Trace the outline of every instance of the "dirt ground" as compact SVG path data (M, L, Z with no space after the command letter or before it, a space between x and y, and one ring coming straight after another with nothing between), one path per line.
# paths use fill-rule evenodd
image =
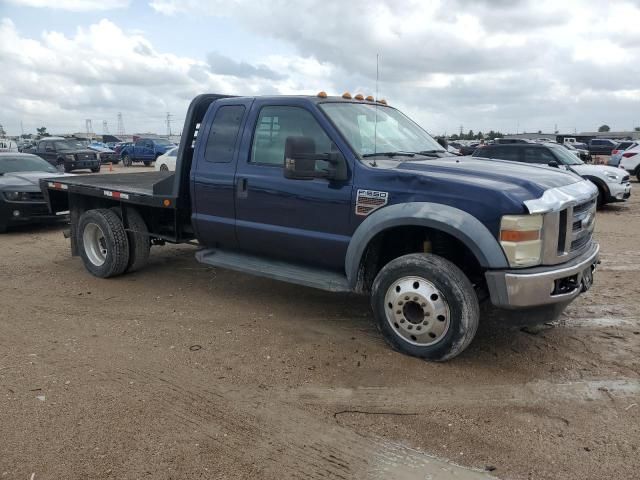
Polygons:
M640 185L635 181L631 201L605 207L597 216L596 236L602 247L602 260L592 290L573 303L558 323L532 334L484 317L475 341L459 358L444 364L428 363L390 351L376 331L366 298L333 294L199 265L190 246L153 247L150 266L139 272L106 281L86 273L79 258L72 258L61 225L20 228L0 237L0 478L23 479L233 479L486 478L486 474L447 467L431 455L505 479L636 479L640 470L640 262Z

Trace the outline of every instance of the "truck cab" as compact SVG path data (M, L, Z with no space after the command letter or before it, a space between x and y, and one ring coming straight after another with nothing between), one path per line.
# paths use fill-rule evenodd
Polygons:
M385 102L362 96L329 97L322 91L316 96L232 97L209 94L195 98L188 111L174 172L152 172L43 182L52 210L70 209L72 253L81 256L88 271L99 277L115 276L142 267L152 244L198 241L197 261L324 290L369 295L374 318L388 344L399 351L431 360L447 360L461 353L473 339L480 319L479 304L487 301L496 308L517 312L518 319L534 323L550 321L591 285L600 250L593 237L597 188L570 172L511 162L496 162L450 155L416 123Z

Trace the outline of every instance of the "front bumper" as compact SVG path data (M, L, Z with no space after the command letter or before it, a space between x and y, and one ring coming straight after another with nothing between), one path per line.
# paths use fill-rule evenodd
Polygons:
M516 309L570 302L591 286L593 272L599 260L599 244L593 243L589 249L581 255L566 263L550 267L538 267L518 270L490 271L486 272L485 276L490 293L492 303L498 308Z
M59 215L51 214L46 202L18 202L0 201L0 225L8 226L34 222L52 220L64 218L64 215Z
M609 200L616 201L622 201L627 199L630 197L631 189L631 185L629 181L625 183L608 183L607 186L609 189L610 196Z

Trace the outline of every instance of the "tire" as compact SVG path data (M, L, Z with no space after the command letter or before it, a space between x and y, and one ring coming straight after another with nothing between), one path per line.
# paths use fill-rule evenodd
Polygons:
M143 162L145 167L146 165L147 167L151 165L152 162L148 161L145 161Z
M169 171L169 169L167 165L166 164L162 164L159 169L161 171Z
M147 264L150 252L151 243L148 234L148 229L146 224L140 213L136 209L127 208L127 219L130 231L126 231L129 248L129 260L126 269L127 272L133 272L141 269ZM112 207L111 210L121 219L121 211L119 207Z
M101 167L99 165L98 167L92 168L91 167L91 171L94 173L96 173L100 172Z
M604 198L604 192L602 188L600 187L598 187L598 194L596 200L596 206L598 209L602 207L606 202Z
M127 154L122 157L123 165L125 167L129 167L132 165L132 161L130 156Z
M462 271L451 262L439 256L428 254L409 254L393 260L383 267L374 280L371 296L371 304L378 328L391 347L405 354L435 361L444 361L456 357L470 344L476 333L480 316L477 296L471 283Z
M127 235L120 219L111 209L93 209L85 212L80 218L78 226L78 243L80 254L86 269L95 276L102 278L108 278L122 274L127 268L129 260L129 247Z
M64 163L64 160L62 159L57 159L56 161L56 165L55 165L59 172L67 172L67 169Z

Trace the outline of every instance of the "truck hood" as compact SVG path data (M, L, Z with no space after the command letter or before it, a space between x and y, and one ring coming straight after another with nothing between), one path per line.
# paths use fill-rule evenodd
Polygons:
M7 191L40 191L39 180L45 178L51 178L65 176L73 176L72 174L68 174L49 172L23 172L5 173L4 175L0 175L0 190Z
M391 162L400 170L409 170L417 173L445 179L449 181L488 187L512 194L526 200L533 198L539 198L547 189L564 186L581 181L581 177L570 172L553 169L543 166L530 165L517 162L466 156L464 157L449 157L434 159L404 161L400 163L384 161L385 166Z

